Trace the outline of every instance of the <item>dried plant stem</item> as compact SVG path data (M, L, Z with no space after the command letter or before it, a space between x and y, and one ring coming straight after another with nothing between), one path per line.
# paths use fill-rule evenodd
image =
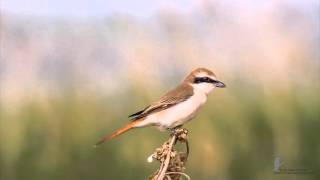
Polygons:
M185 167L189 153L189 147L187 139L188 130L180 128L175 128L177 129L174 129L169 139L163 144L161 148L157 148L155 152L148 158L148 162L152 162L153 159L160 161L161 164L159 169L152 175L148 178L151 180L165 180L163 179L172 180L180 180L182 176L183 177L190 179L188 175L184 173ZM185 143L186 147L186 152L178 152L178 151L174 149L174 144L175 145L177 141L184 143Z
M181 172L168 172L167 171L166 176L169 180L171 180L170 176L168 175L172 174L176 174L183 175L185 177L189 180L191 180L190 176L185 173Z
M163 180L165 176L166 172L168 168L171 157L172 149L173 146L176 141L177 138L176 135L173 135L171 138L169 146L169 150L168 152L165 160L164 163L161 164L161 167L158 175L157 180Z

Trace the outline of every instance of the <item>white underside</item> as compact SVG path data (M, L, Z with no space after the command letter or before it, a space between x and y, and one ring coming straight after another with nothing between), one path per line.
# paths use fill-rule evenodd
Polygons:
M205 103L207 99L207 94L214 88L210 86L210 90L209 87L194 87L194 94L187 100L167 109L152 114L148 116L144 120L139 123L136 124L135 127L155 126L162 131L167 129L169 128L173 128L177 126L182 125L194 118L198 112L199 108Z

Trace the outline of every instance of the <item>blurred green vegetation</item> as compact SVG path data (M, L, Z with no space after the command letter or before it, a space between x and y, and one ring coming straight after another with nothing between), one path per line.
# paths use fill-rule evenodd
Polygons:
M162 133L152 127L133 130L97 148L93 148L93 144L101 137L128 123L127 115L140 110L163 94L168 89L175 86L192 68L205 67L214 71L221 80L227 84L227 89L218 89L213 92L197 118L186 125L190 132L189 136L191 152L186 172L195 180L217 179L221 180L320 179L320 80L320 56L319 7L312 1L244 1L212 2L206 1L188 13L181 13L162 7L152 18L140 19L122 13L96 19L76 19L72 17L54 17L19 15L1 13L0 25L0 180L8 180L139 179L145 179L157 169L158 163L147 164L147 157L168 138L168 133ZM275 157L280 157L283 162L282 168L306 168L314 174L275 174L273 170ZM129 6L136 7L137 3L133 4L123 2Z
M141 87L128 89L124 93L111 96L103 96L96 94L84 94L77 96L71 91L65 92L63 96L52 98L41 102L27 101L13 113L4 108L5 104L1 103L0 150L0 179L21 179L26 180L49 179L145 179L158 167L157 163L148 164L145 158L168 137L168 133L162 133L153 128L144 128L131 131L97 148L91 146L105 133L109 133L127 123L126 115L137 110L153 100L145 95ZM190 131L189 139L191 144L191 153L186 172L194 179L290 179L294 177L298 179L319 179L320 155L320 123L319 119L320 111L319 87L315 86L311 88L295 87L289 89L273 88L267 92L262 88L247 84L232 81L227 83L229 88L216 90L210 96L207 103L197 118L186 126ZM278 174L273 173L273 164L274 156L280 156L283 160L286 168L306 168L312 170L314 174L302 175Z

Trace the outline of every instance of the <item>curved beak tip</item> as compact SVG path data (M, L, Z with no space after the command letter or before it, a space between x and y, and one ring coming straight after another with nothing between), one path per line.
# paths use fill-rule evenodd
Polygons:
M215 86L219 88L225 88L226 86L224 83L219 81L220 82L215 83Z

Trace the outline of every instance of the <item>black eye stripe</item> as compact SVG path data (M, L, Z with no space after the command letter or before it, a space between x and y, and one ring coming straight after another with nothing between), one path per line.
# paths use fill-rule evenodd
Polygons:
M194 79L194 83L196 84L205 82L208 83L215 83L219 81L217 81L207 77L197 77Z

